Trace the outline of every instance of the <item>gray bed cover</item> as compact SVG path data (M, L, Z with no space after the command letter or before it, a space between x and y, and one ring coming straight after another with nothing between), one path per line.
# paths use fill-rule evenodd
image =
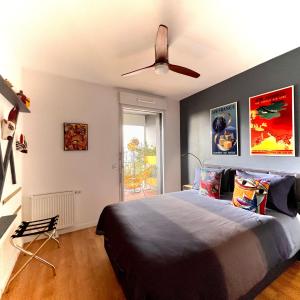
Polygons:
M200 196L196 190L169 193L147 199L109 205L105 207L100 217L96 233L105 235L105 247L128 300L163 300L234 299L247 298L248 292L256 285L263 280L267 273L283 262L292 257L300 248L300 222L298 217L292 218L277 212L268 210L269 215L261 215L234 207L227 200L216 200Z

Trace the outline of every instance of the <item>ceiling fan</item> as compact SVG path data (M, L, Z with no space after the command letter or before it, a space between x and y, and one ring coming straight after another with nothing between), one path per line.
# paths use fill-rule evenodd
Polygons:
M135 75L145 70L153 68L157 74L165 74L170 70L174 72L195 78L199 78L200 74L192 70L178 65L170 64L168 58L168 27L164 25L160 25L157 33L155 45L155 61L152 65L139 69L123 74L121 75L124 77Z

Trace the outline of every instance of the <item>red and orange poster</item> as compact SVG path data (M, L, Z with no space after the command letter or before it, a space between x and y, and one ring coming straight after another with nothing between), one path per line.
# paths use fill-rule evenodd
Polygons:
M294 120L294 85L249 98L250 146L250 155L256 155L281 156L295 156Z

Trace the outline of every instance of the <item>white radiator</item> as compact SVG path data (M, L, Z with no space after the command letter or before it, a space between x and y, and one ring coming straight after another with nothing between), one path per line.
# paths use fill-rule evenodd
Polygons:
M74 223L75 191L67 191L65 192L60 192L44 194L35 195L31 196L32 210L32 220L35 220L52 217L56 215L59 215L58 229L60 229L72 226Z

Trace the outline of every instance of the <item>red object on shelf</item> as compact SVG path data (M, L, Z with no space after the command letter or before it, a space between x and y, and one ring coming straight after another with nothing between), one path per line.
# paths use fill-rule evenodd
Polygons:
M17 93L18 98L25 104L28 109L30 105L30 99L24 94L22 90L20 90L19 93Z
M21 133L19 140L16 141L16 149L19 151L23 153L28 153L28 145L24 135L22 134Z
M8 120L3 119L1 122L2 131L1 129L2 136L2 139L7 140L11 140L13 139L16 127L17 119L18 114L19 110L17 107L13 107L10 112L8 116Z
M17 107L13 107L10 112L8 116L8 121L10 121L14 123L15 125L17 120L18 109Z

